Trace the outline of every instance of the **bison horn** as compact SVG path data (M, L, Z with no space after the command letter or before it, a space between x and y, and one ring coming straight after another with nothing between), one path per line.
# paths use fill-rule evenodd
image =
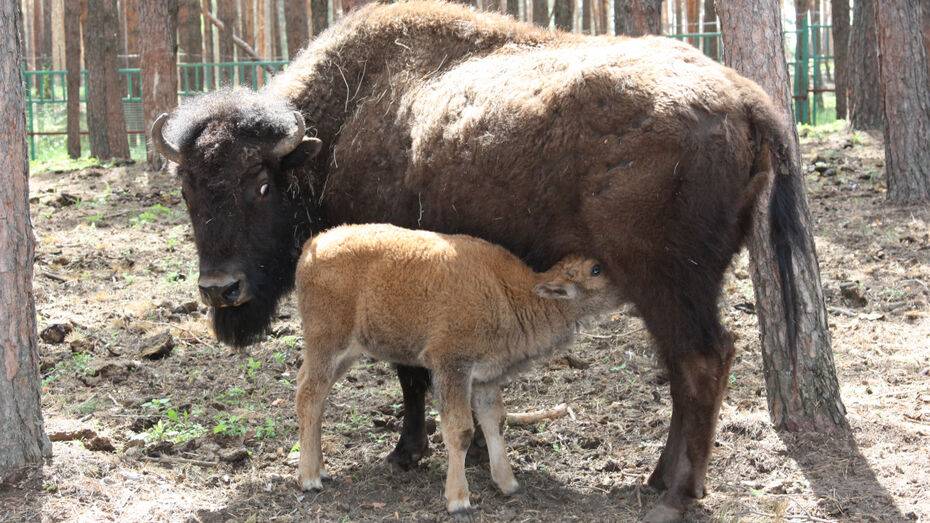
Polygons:
M296 129L288 135L281 139L272 151L272 155L277 158L281 158L294 151L302 141L305 135L306 128L303 116L298 110L293 112L296 123Z
M165 158L175 163L180 164L182 158L179 150L165 139L163 133L163 128L169 117L168 113L163 113L158 116L152 126L151 132L152 140L156 150Z

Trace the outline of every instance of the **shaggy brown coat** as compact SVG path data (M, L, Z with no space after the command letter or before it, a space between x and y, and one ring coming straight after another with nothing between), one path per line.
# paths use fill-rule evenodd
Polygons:
M305 343L297 395L301 450L298 474L303 489L321 489L322 457L320 438L323 407L330 387L363 354L397 364L430 368L439 405L443 438L449 454L445 495L450 513L470 508L468 484L464 473L465 455L473 435L472 406L487 443L493 480L506 495L518 490L499 428L504 415L499 385L528 364L570 344L578 323L617 307L620 302L598 262L571 255L544 273L537 274L505 249L472 237L410 230L388 225L341 226L313 238L305 247L297 267L296 282Z

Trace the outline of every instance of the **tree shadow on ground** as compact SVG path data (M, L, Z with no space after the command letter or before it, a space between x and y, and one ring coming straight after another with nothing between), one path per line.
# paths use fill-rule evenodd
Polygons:
M779 437L785 445L789 457L795 461L808 481L824 512L831 517L843 521L907 521L917 518L913 514L909 516L902 513L889 492L878 480L875 472L861 452L853 436L848 435L800 434L779 432Z
M43 488L45 475L42 466L33 466L19 469L7 475L5 479L0 477L0 521L43 521L42 509L45 503L45 499L48 494Z

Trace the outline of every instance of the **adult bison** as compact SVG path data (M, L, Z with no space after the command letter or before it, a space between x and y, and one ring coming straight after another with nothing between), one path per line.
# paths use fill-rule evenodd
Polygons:
M684 44L661 38L593 38L546 31L496 15L475 13L456 5L430 1L364 7L327 31L261 91L226 90L193 99L154 125L154 145L176 165L192 220L200 261L200 287L204 300L214 307L213 326L220 340L241 346L262 336L281 297L291 289L300 245L314 232L341 223L388 222L405 227L474 235L504 246L540 270L573 252L602 260L622 292L642 316L669 371L673 409L669 437L649 484L666 492L645 519L656 521L679 519L691 499L703 497L707 463L734 345L718 318L717 303L724 271L742 243L760 187L769 179L769 147L784 147L774 111L761 88ZM407 412L404 432L391 458L414 463L427 447L422 410L428 377L423 369L398 368ZM780 174L775 180L770 214L783 275L789 275L790 249L797 244L797 216L790 186Z

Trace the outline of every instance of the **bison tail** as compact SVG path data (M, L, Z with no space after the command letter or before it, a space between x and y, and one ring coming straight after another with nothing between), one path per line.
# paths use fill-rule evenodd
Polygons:
M787 329L789 348L797 347L797 311L800 304L795 283L794 256L795 252L804 252L807 248L806 235L801 223L799 203L800 198L799 189L792 179L791 170L776 169L771 197L769 204L770 236L778 272Z

